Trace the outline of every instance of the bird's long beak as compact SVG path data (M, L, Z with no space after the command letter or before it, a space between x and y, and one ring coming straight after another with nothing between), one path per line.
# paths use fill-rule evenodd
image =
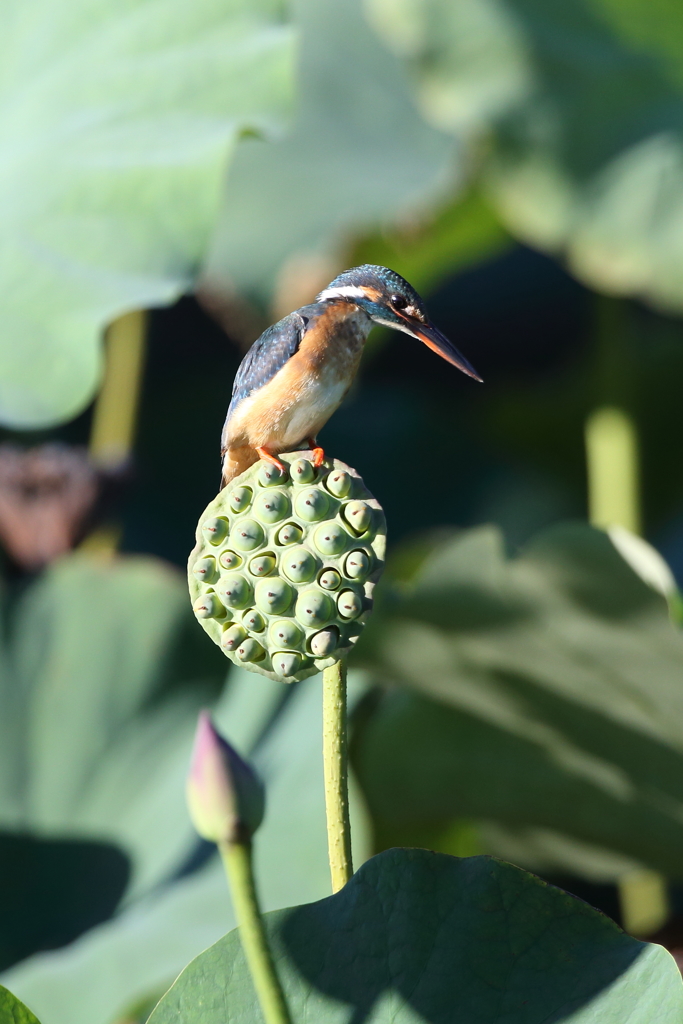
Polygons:
M483 382L483 380L464 356L458 350L448 338L432 324L423 324L413 319L406 319L412 333L431 349L454 366L478 382Z

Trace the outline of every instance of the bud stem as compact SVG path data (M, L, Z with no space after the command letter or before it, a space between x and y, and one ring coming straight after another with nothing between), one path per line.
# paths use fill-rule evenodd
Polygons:
M242 945L264 1020L266 1024L291 1024L291 1019L280 983L278 979L264 928L257 897L252 866L251 843L219 843L219 849L228 878Z
M323 758L329 858L333 893L339 891L349 880L353 872L348 794L347 702L346 685L346 663L343 659L323 671Z

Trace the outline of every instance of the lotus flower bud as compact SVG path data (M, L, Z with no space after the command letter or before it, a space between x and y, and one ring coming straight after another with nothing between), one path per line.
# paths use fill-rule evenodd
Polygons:
M286 683L312 675L347 654L359 637L372 605L372 592L383 565L385 536L382 511L355 471L338 462L318 468L301 451L279 456L287 467L285 474L265 462L257 463L232 482L209 505L199 523L196 547L190 558L189 579L196 619L230 659L252 671Z
M215 728L208 713L203 711L199 717L186 789L187 803L193 825L202 838L215 843L248 843L262 822L265 808L265 795L263 785L255 772L220 735Z

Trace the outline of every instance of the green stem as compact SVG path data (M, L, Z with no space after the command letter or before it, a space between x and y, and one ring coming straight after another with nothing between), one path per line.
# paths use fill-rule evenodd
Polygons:
M323 758L329 858L333 893L339 891L349 880L353 872L348 794L347 708L346 689L346 665L344 659L323 671Z
M240 932L240 938L262 1012L266 1024L291 1024L291 1019L274 965L260 912L253 874L250 843L221 843L219 848L229 881L232 899Z

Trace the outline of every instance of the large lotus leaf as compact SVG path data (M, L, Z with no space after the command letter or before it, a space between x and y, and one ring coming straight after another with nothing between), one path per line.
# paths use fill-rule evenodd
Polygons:
M40 1013L44 1024L107 1024L126 1018L125 1010L150 994L161 994L186 963L235 925L223 869L215 856L201 869L127 906L117 917L85 935L65 949L37 955L5 974L2 980ZM267 792L266 818L255 839L256 875L263 906L267 910L323 898L330 890L322 774L320 677L314 677L290 688L241 670L231 669L230 683L214 714L222 732L248 754L264 779ZM352 825L355 864L361 864L370 852L369 831L356 792L352 787ZM363 680L350 673L350 705L363 692Z
M276 273L287 256L331 251L346 233L387 220L443 194L453 176L458 176L457 147L451 138L424 123L414 105L404 67L383 48L363 18L360 0L294 0L292 13L301 32L299 71L300 99L292 131L281 141L269 145L250 139L238 149L230 169L226 197L204 273L209 287L222 289L229 284L268 296Z
M0 149L2 231L0 235L0 303L4 320L0 348L0 421L10 425L36 426L71 417L92 398L100 371L100 331L112 318L129 309L167 303L189 287L219 206L228 154L245 129L271 135L280 128L289 106L292 71L292 35L283 23L280 0L128 0L123 4L104 0L39 0L29 5L15 5L3 20Z
M183 787L198 708L218 695L224 676L224 665L205 643L189 608L185 584L177 571L148 557L99 560L75 554L56 563L12 600L6 595L0 677L0 828L42 837L101 840L119 845L132 860L131 894L161 880L184 859L194 839L184 806Z
M645 862L675 877L681 877L680 850L683 840L683 634L672 625L664 597L642 580L620 554L606 534L579 523L547 530L514 559L505 557L501 535L492 527L471 531L437 543L411 583L387 595L371 620L359 654L383 679L408 685L440 704L393 699L381 707L386 718L366 727L367 748L357 748L358 763L374 813L389 820L433 824L461 814L517 826L543 827Z
M294 1020L341 1024L351 1020L371 1024L490 1024L560 1022L613 1024L672 1024L683 1012L683 985L675 962L662 947L641 943L624 934L610 920L577 899L508 864L482 857L459 859L419 850L390 850L366 863L341 892L320 902L270 914L266 920L278 970ZM252 982L245 964L238 933L232 931L188 966L152 1014L150 1023L250 1024L260 1018Z
M29 1009L25 1006L8 990L0 985L0 1024L39 1024L37 1019Z
M645 0L575 0L559 5L537 0L368 0L372 21L394 50L412 62L420 104L428 120L464 139L490 135L483 166L492 197L507 226L518 236L542 248L564 252L577 273L592 286L619 294L637 294L674 309L683 309L683 40L680 12L666 0L650 3Z

